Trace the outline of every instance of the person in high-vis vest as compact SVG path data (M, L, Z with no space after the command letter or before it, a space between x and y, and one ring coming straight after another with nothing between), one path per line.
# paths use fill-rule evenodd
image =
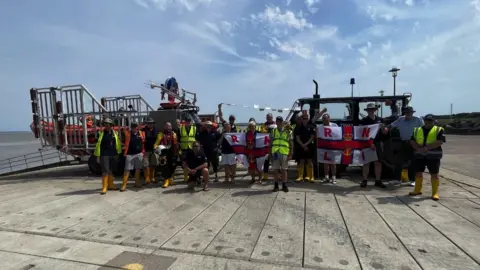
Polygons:
M102 173L102 189L101 193L102 195L106 194L107 190L119 190L114 184L113 169L117 162L119 156L122 152L122 146L117 131L112 129L113 123L111 119L107 118L103 120L103 124L104 128L99 132L94 154L97 158L97 161L100 165Z
M274 187L273 191L275 192L279 191L279 180L283 181L282 182L282 189L284 192L288 192L288 188L286 184L288 163L292 156L293 142L291 136L291 132L284 129L283 117L279 116L276 119L276 125L277 127L272 130L270 135L271 139L271 148L272 164L272 168L275 172L274 179Z
M196 140L197 129L195 125L192 125L192 121L189 117L187 120L186 118L184 125L181 126L179 130L180 138L179 137L180 144L180 148L182 156L182 161L189 151L192 151L192 148L193 144ZM183 167L184 175L184 180L187 181L188 179L188 168Z
M156 141L154 145L154 149L158 149L158 146L162 145L166 147L161 153L159 158L160 168L164 181L163 188L167 188L169 186L174 185L174 176L176 164L177 151L178 147L177 141L177 137L176 133L172 130L172 126L170 122L166 122L164 126L164 130L158 134Z
M144 166L144 170L145 184L156 183L155 177L156 169L158 165L159 161L159 157L155 150L154 145L159 133L155 125L155 121L150 117L148 117L145 122L146 126L141 130L145 135L145 149Z
M140 129L139 125L136 123L131 123L131 130L125 130L125 143L124 147L125 165L123 179L123 183L120 192L126 191L126 187L130 174L130 170L135 170L135 187L140 188L141 186L141 171L143 167L145 151L144 144L145 146L145 135Z
M431 199L435 200L439 200L439 196L438 192L440 183L438 175L440 167L440 163L443 153L441 145L446 141L443 128L434 124L435 119L432 114L428 114L423 118L424 122L424 126L414 129L410 142L410 144L415 151L413 162L416 170L414 191L409 193L410 196L422 195L423 173L426 167L431 175L432 193Z

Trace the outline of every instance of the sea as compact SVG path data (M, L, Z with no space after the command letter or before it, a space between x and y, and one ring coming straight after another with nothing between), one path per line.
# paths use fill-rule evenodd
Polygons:
M18 132L0 132L0 160L3 160L35 152L41 147L40 141L34 137L33 133L28 131L22 131Z
M35 167L56 163L61 160L65 160L66 156L53 149L48 149L50 150L40 152L41 145L40 141L33 136L32 132L24 131L20 131L18 132L0 132L0 175L7 173L13 172Z

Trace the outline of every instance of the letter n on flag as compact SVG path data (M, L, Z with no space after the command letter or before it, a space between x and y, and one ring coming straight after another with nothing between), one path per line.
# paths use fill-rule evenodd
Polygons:
M237 156L237 160L241 163L248 169L250 160L255 160L258 170L263 169L263 165L270 151L270 139L269 134L261 133L256 133L255 140L255 144L250 148L247 147L247 142L246 137L247 133L242 132L242 133L225 133L225 139L229 142Z
M363 126L354 126L332 127L321 125L317 126L317 159L319 163L354 165L363 165L378 159L375 151L370 148L379 130L379 124Z

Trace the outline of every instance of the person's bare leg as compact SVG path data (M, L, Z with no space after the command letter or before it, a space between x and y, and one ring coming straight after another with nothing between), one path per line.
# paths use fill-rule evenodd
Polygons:
M375 171L375 186L383 188L387 188L386 187L385 183L384 185L381 179L381 175L382 163L381 165L380 161L374 161Z
M336 164L330 164L330 167L332 175L332 179L331 181L332 183L336 183L336 177L337 171Z
M330 168L330 164L326 163L324 163L324 180L325 182L329 182L329 176Z
M205 169L202 169L202 177L204 181L204 185L203 189L204 191L208 191L209 189L208 190L209 176L209 172L207 168L203 168Z
M227 164L227 166L225 166L225 178L224 182L228 182L229 181L231 172L230 173L230 168Z

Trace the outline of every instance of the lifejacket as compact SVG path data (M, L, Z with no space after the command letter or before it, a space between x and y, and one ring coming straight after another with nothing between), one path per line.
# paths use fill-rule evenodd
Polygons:
M185 150L192 149L193 145L193 144L196 140L196 127L193 125L190 126L190 131L187 135L187 131L185 126L184 125L180 127L180 132L179 130L180 136L180 146L181 150Z
M99 136L96 145L94 153L94 156L99 157L101 154L101 143L104 135L104 131L102 130L100 131L99 132ZM118 134L118 132L114 130L112 130L114 138L116 142L115 143L117 153L120 154L122 153L122 147Z
M437 126L433 126L430 130L427 136L426 140L425 141L423 129L422 127L416 128L414 130L413 136L418 145L421 147L431 144L437 141L437 135L444 129L441 127ZM441 155L443 151L441 151L430 150L425 153L421 154L424 155Z
M290 151L290 138L291 132L287 130L281 131L278 130L278 128L274 128L272 132L273 133L272 148L272 153L278 153L284 155L288 155Z

